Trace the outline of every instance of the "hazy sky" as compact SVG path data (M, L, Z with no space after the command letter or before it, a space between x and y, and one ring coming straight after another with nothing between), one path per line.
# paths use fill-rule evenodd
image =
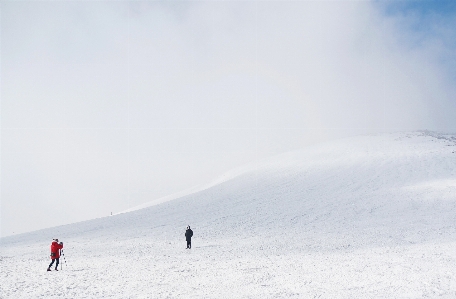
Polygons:
M208 181L235 167L323 140L352 135L388 131L426 129L456 132L456 6L453 1L98 1L2 1L0 5L1 139L1 236L104 216Z

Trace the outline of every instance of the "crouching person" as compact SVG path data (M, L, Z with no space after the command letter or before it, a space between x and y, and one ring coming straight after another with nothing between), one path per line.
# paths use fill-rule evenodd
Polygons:
M51 271L51 268L54 263L54 261L56 262L55 269L57 272L58 270L59 261L60 255L60 251L63 247L63 243L61 242L59 243L58 239L53 239L53 241L50 248L51 248L51 253L50 258L51 256L52 261L49 265L47 271Z

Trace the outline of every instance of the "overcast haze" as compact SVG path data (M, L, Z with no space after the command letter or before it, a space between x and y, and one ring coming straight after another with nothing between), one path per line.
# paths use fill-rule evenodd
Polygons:
M78 2L14 2L4 1L0 3L1 19L1 236L105 216L207 182L233 168L320 141L352 135L403 130L424 130L456 131L456 44L456 7L451 1L398 2L338 1L230 1Z

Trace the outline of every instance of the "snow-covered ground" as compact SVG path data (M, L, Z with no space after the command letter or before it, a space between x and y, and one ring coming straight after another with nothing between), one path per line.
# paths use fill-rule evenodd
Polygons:
M456 298L456 136L424 132L412 132L348 138L307 148L301 151L284 154L234 172L207 186L151 203L149 207L99 219L3 238L0 245L0 298ZM49 244L54 237L65 243L62 271L45 272L49 261ZM187 250L184 235L186 225L191 225L194 232L191 250Z

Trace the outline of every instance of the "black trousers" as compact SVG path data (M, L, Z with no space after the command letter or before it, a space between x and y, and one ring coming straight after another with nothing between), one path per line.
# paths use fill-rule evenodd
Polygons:
M56 262L55 268L57 268L59 264L59 258L52 259L52 262L50 263L48 268L51 268L55 260Z
M187 248L191 248L191 240L187 240Z

